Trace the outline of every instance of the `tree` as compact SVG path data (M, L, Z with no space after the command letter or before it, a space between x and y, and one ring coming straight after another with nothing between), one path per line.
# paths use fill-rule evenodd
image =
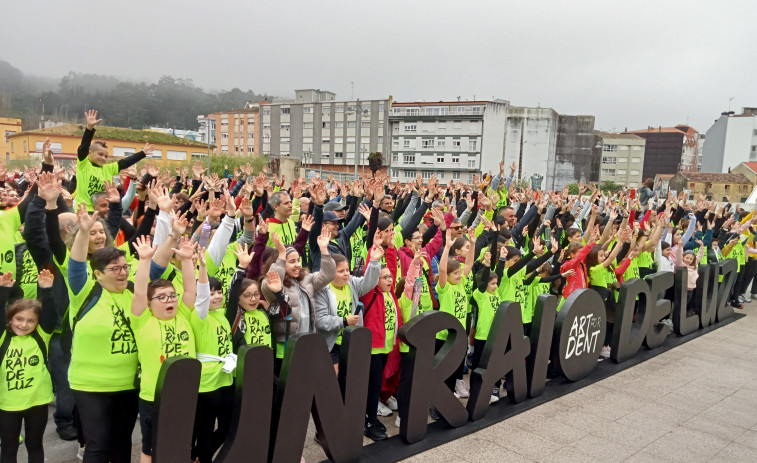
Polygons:
M612 181L606 180L607 181L603 182L602 186L600 187L602 191L606 191L612 193L610 194L614 194L616 193L624 188L624 185L620 184L618 184Z
M380 170L383 165L383 157L381 152L371 152L368 157L368 164L373 176L375 176L375 173Z

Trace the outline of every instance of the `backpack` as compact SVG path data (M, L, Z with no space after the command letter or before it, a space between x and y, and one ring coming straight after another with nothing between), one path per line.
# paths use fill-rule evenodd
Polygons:
M29 335L34 339L42 353L43 359L46 367L49 373L48 354L47 347L45 343L37 331L35 330ZM0 362L4 359L10 344L12 337L17 336L10 329L6 329L4 338L2 344L0 344Z
M89 294L87 295L82 303L81 308L77 314L73 319L72 332L74 331L76 326L81 319L95 306L102 294L103 290L102 286L97 282L95 282ZM131 281L127 281L127 289L133 292L134 290L134 283ZM126 325L131 332L130 324L127 321Z

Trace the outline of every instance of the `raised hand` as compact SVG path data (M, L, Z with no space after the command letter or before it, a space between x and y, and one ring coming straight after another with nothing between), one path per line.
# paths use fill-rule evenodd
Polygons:
M374 244L371 249L370 254L370 260L375 261L379 261L383 256L385 252L384 251L383 247L378 244Z
M47 269L44 269L39 273L37 283L40 288L50 288L53 286L54 278L53 274Z
M314 218L310 215L307 215L302 219L301 224L301 228L309 232L310 232L315 222ZM266 233L267 231L267 223L266 225Z
M147 143L146 143L142 151L148 156L152 154L155 148L153 144Z
M281 241L277 233L273 232L270 237L275 247L279 253L280 257L283 255L286 255L286 249L285 247Z
M183 236L178 248L171 248L177 258L181 261L191 260L195 254L195 250L197 243L193 242L189 237Z
M192 165L192 169L193 179L196 180L201 180L203 175L205 172L205 167L199 160Z
M80 203L77 212L77 220L79 227L80 232L88 233L92 228L97 220L99 216L98 212L96 211L90 216L84 203Z
M268 289L274 293L279 293L282 289L282 284L281 279L278 273L274 271L269 271L266 275L266 284Z
M185 214L175 216L172 221L172 232L178 237L182 236L185 232L188 225L187 213L183 213Z
M51 142L49 137L47 137L43 143L42 152L45 164L53 164L54 160L53 157L53 153L51 149Z
M97 118L98 112L95 110L90 110L85 112L85 116L87 128L91 130L94 129L95 125L96 125L103 120Z
M139 256L140 260L151 260L157 250L157 245L153 245L151 242L151 239L149 235L139 236L133 245L135 250Z
M532 241L533 241L533 250L534 254L539 255L543 254L544 247L539 237L535 236Z
M576 273L575 269L571 269L561 274L561 276L565 278L573 276Z
M234 252L237 258L238 262L238 266L241 268L247 268L249 265L255 253L251 253L246 242L242 245L243 244L237 243Z
M322 234L317 238L317 243L323 255L328 254L327 249L328 245L331 240L330 232L323 228Z
M358 207L358 213L360 213L368 222L370 219L371 211L370 207L363 203Z
M121 201L121 196L116 187L112 181L107 181L107 180L103 182L104 190L106 194L107 199L109 203L117 203Z
M261 217L263 216L259 214L258 216L258 220L257 233L260 234L268 234L268 223Z
M61 181L56 179L53 174L46 172L41 172L37 181L38 191L38 195L46 201L53 203L56 201L61 192Z
M8 273L0 274L0 287L11 287L14 285L15 281L11 272L6 272Z
M484 255L482 262L485 267L490 267L491 263L491 258L492 256L490 251L486 251L486 252Z
M240 212L246 217L252 217L255 215L252 206L252 202L247 197L243 197L240 203L238 210Z
M553 237L552 235L550 245L551 243L551 250L552 254L556 254L559 248L558 243L558 242L554 236Z
M223 198L217 198L209 202L208 216L215 221L219 220L221 215L223 214L226 203Z

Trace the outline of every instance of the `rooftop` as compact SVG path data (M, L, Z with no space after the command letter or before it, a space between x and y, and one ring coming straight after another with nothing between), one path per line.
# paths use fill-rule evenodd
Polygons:
M101 139L130 141L137 142L166 144L188 146L207 147L207 144L186 139L163 133L146 130L136 130L124 128L101 126L97 126L95 137ZM74 124L70 124L51 128L37 130L33 130L22 132L12 136L16 137L31 134L56 135L74 137L82 137L84 130L83 126Z
M449 101L427 102L393 102L392 106L423 106L446 105L461 105L482 104L486 104L490 101L480 100L476 101Z
M736 173L716 173L694 172L679 172L680 175L687 180L700 182L715 183L742 184L752 184L745 175Z
M594 133L602 137L602 138L625 139L644 140L643 137L640 137L631 133L618 133L595 130Z
M757 173L757 162L743 162L741 163L754 172Z

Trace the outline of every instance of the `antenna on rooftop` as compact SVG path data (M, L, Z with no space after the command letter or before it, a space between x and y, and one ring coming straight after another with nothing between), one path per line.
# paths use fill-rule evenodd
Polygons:
M351 81L351 95L350 100L353 100L354 98L354 81Z

